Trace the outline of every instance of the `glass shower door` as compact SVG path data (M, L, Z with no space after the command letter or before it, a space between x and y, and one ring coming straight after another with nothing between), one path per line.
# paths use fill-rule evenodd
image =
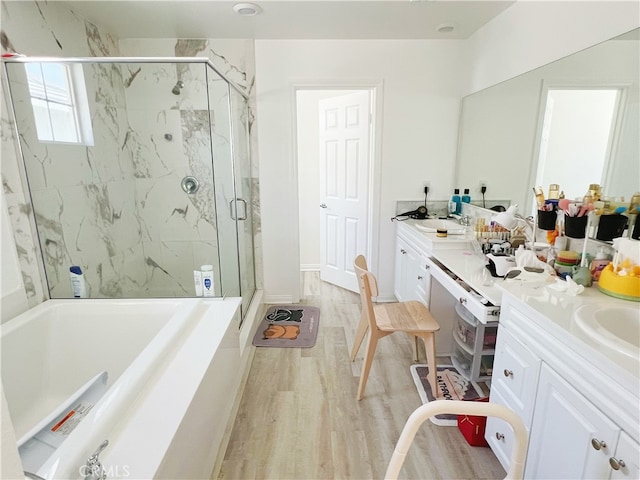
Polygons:
M252 206L253 196L253 185L251 173L251 159L249 143L250 139L249 132L249 109L246 101L235 89L230 89L230 100L233 141L233 154L236 197L238 237L238 253L240 276L240 287L243 300L243 314L246 313L256 288L255 275L253 224Z

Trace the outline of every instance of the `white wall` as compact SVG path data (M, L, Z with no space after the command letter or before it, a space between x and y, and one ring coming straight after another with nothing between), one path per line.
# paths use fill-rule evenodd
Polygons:
M430 198L444 200L451 191L463 63L459 61L462 41L294 41L256 40L256 77L257 113L260 124L259 147L264 259L265 301L297 301L299 294L299 270L297 168L294 151L294 85L339 85L346 86L383 84L383 91L377 100L382 120L380 184L373 188L380 193L377 205L379 226L370 268L378 275L381 296L392 297L394 261L395 225L388 220L395 214L396 200L418 200L422 197L423 180L431 180Z
M469 38L467 54L472 66L468 79L467 93L472 93L624 33L640 26L640 3L636 0L576 1L520 0L482 28Z

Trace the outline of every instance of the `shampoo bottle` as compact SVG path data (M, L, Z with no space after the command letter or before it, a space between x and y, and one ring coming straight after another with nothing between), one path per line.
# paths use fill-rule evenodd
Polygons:
M202 283L203 291L203 297L214 297L215 295L214 291L213 270L213 265L202 265L201 268Z
M471 200L468 187L467 189L466 187L464 190L464 192L461 198L461 202L466 203L470 203Z
M199 270L195 270L193 271L194 275L194 280L195 294L198 298L203 296L203 289L202 272Z
M73 294L74 298L87 298L87 292L85 279L82 271L79 266L70 266L70 277Z
M453 213L459 215L461 212L461 198L459 194L459 189L455 188L457 189L454 189L454 194L451 199L451 200L455 205L455 210L450 213Z

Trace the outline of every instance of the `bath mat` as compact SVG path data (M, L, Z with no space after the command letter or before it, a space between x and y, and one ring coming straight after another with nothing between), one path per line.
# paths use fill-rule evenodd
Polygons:
M443 399L450 400L474 400L484 396L482 389L475 383L468 380L458 372L454 366L450 365L437 365L437 376L438 388L443 392ZM435 400L427 379L428 366L423 364L415 364L411 366L411 373L423 404ZM431 422L440 426L457 426L457 414L442 414L430 417Z
M267 311L264 318L260 324L253 339L253 345L261 347L289 347L306 348L313 347L316 341L318 330L320 309L317 307L297 305L271 306Z

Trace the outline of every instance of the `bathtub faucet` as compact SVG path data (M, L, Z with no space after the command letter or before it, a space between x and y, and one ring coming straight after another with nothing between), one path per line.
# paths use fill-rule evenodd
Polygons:
M85 465L84 470L85 480L106 480L106 473L101 464L99 457L100 453L108 446L109 442L108 440L104 440L100 445L94 453L90 456Z

